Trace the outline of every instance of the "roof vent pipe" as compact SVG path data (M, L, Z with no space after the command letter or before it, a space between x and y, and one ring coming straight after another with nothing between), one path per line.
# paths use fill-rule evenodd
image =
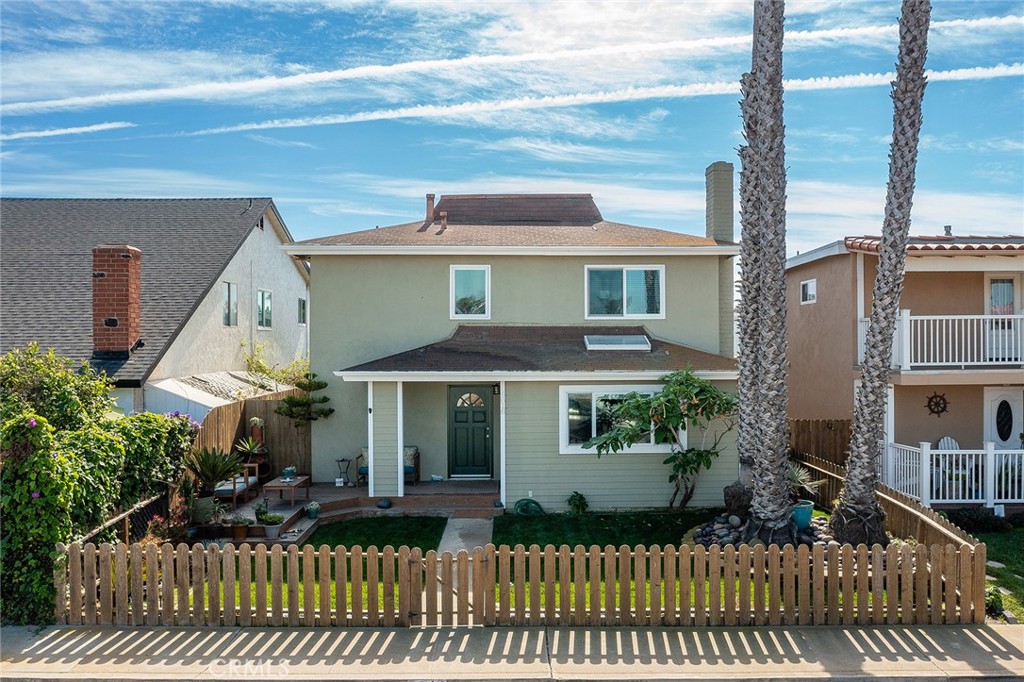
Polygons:
M428 193L426 196L426 209L425 218L426 222L430 223L434 223L434 203L435 195Z
M448 211L440 211L441 229L447 229L447 223Z
M945 225L944 228L944 235L947 237L952 237L952 226L950 225Z

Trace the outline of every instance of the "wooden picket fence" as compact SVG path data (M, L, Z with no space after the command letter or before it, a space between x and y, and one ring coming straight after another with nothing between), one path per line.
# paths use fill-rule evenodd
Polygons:
M489 546L455 554L405 548L283 546L151 545L59 545L55 574L57 622L75 625L162 626L426 626L483 625L532 626L732 626L749 625L982 623L985 616L985 545L841 546L834 543L827 547L757 546L634 548Z

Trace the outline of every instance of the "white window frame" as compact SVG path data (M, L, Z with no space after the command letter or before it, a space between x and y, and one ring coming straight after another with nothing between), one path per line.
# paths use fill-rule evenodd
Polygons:
M222 314L222 322L225 327L238 327L238 291L236 283L228 281L223 281L224 288L223 291L227 300L227 321L225 322Z
M255 317L258 330L273 330L273 304L272 302L273 294L272 290L264 289L257 289L256 300L256 306ZM271 325L261 325L259 322L261 313L263 310L262 294L269 294L271 301Z
M636 392L653 394L662 390L664 384L645 384L641 385L559 385L559 453L567 455L581 454L597 456L596 448L585 449L580 445L569 444L568 400L569 394L589 393L593 396L614 394L618 395ZM663 454L672 452L672 443L637 443L617 453L608 454ZM682 447L686 448L687 432L685 429L682 435Z
M800 305L806 305L815 304L817 300L816 285L816 278L805 280L800 282Z
M491 320L491 274L490 265L452 264L450 268L450 280L449 311L451 320ZM483 270L485 274L485 314L465 314L457 313L455 306L456 300L455 278L458 271L478 271Z
M302 297L298 297L298 304L297 317L299 326L306 326L308 318L308 302L306 298Z
M584 319L589 320L645 319L665 319L666 301L665 265L613 264L594 264L585 266L584 280ZM589 308L590 297L589 292L589 271L594 270L623 270L623 313L616 315L595 315L590 313ZM625 272L632 270L659 270L659 314L630 314L625 312L626 306L626 279Z

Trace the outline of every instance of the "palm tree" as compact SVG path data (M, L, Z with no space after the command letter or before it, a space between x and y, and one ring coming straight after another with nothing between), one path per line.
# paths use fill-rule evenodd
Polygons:
M753 498L746 539L758 538L769 544L795 542L787 477L787 424L785 294L785 199L786 185L782 88L783 0L755 0L752 70L744 75L742 107L746 145L739 151L743 166L741 177L742 260L739 384L741 407L738 443L741 453L751 453Z
M915 182L918 144L922 120L921 110L926 81L924 70L927 52L927 35L930 18L930 0L903 0L901 13L899 54L892 94L894 109L889 175L879 260L873 291L873 301L861 370L861 384L856 396L846 480L831 519L832 533L839 542L855 544L888 544L884 526L884 513L874 493L878 467L884 447L884 426L892 342L902 289L907 244Z

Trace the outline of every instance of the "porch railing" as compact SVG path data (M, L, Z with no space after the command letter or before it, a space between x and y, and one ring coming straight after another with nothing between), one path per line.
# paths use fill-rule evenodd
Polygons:
M934 503L977 503L992 507L996 505L1024 503L1024 450L996 450L993 442L987 442L982 450L939 450L932 448L931 443L923 442L917 447L896 443L889 444L890 455L885 471L886 483L897 490L917 499L926 505Z
M918 368L954 368L1017 365L1024 364L1024 315L911 315L909 310L901 310L894 333L892 367L903 370ZM864 344L868 323L865 317L859 321L858 346L858 361L863 360Z

